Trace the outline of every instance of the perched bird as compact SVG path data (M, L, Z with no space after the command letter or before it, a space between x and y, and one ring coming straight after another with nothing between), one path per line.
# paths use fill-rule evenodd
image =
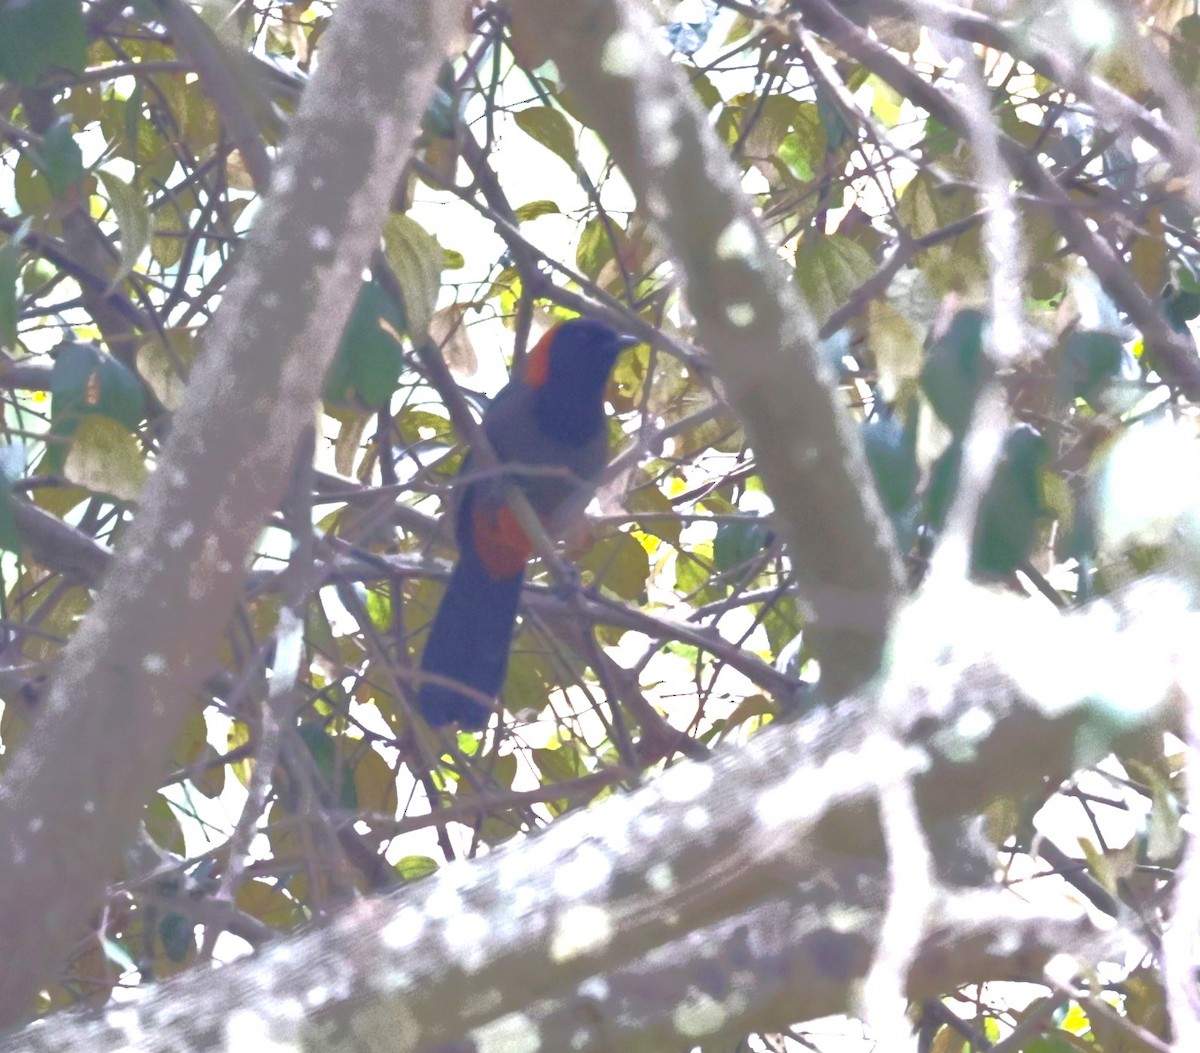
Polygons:
M482 700L496 698L505 677L520 592L532 546L505 497L509 487L520 488L547 527L560 531L562 513L586 502L608 457L608 432L603 391L620 352L638 341L594 320L577 319L559 324L544 335L527 357L522 372L500 391L483 416L482 427L500 463L511 470L479 471L468 453L461 473L478 475L464 487L458 508L456 534L460 555L430 629L421 664L422 673L434 675L421 681L416 706L427 722L435 726L456 722L466 730L485 727L492 711ZM470 693L454 689L452 681L471 689Z

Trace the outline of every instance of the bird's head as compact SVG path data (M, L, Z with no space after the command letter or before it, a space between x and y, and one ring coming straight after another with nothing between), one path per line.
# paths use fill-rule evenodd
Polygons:
M561 323L548 331L529 353L522 376L525 383L536 392L538 418L548 433L571 445L579 445L591 440L603 415L605 386L620 353L639 342L638 338L620 334L604 323L588 319L575 319Z

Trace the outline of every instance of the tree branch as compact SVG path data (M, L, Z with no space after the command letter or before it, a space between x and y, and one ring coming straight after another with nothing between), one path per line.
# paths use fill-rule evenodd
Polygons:
M38 986L48 981L84 928L166 767L197 687L211 668L220 636L244 585L246 555L284 488L298 437L311 423L324 377L378 236L399 171L407 160L437 69L460 22L461 5L437 0L345 0L323 42L321 67L301 103L266 199L143 501L91 613L69 644L40 716L0 786L0 917L8 952L22 967L0 971L0 1023L12 1024L27 1014ZM129 763L130 737L138 741L140 760Z
M663 1048L665 1035L694 1042L763 1024L840 1012L868 967L878 935L885 863L874 800L882 767L908 771L926 828L1071 767L1086 741L1105 751L1101 736L1120 712L1126 738L1160 736L1178 704L1177 671L1186 670L1199 619L1182 585L1159 577L1068 616L1037 602L963 586L954 615L920 600L898 618L900 662L882 693L898 703L885 712L896 740L881 751L876 698L866 695L716 755L711 764L680 763L650 785L559 821L537 837L389 896L359 903L329 926L268 949L261 957L155 990L141 1004L114 1008L107 1019L59 1016L0 1045L0 1053L29 1049L158 1050L178 1048L180 1021L188 1020L197 1048L217 1048L243 1027L260 1038L332 1049L420 1049L467 1037L480 1045L517 1027L530 1048L559 1048L570 1021L573 1050ZM909 995L927 995L1017 968L1035 980L1048 956L1061 950L1089 960L1096 931L1078 917L1032 917L1002 894L941 891L906 980Z
M707 349L754 449L763 478L777 508L801 590L816 619L809 631L821 661L823 690L833 699L854 688L876 671L889 622L902 590L902 577L891 528L878 504L868 468L832 376L817 351L815 324L747 205L737 171L681 73L658 51L655 27L641 6L624 0L589 0L565 6L552 0L512 0L513 18L545 46L568 80L581 111L606 142L652 220L661 228L684 274L701 344Z

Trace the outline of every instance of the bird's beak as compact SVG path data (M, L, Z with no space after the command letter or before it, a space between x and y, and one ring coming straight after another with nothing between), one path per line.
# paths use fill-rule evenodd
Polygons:
M640 343L644 342L642 338L630 335L618 335L616 339L616 344L621 352Z

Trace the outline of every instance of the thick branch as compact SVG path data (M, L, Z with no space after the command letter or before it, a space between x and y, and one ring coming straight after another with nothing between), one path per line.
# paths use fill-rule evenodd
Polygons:
M862 979L878 933L883 892L877 871L861 866L836 868L784 897L668 944L624 967L574 983L536 984L538 997L519 1012L500 1017L469 1035L476 1049L515 1048L514 1038L540 1043L524 1047L594 1053L651 1053L700 1041L719 1049L751 1030L769 1029L849 1009L855 985ZM208 1053L228 1049L238 1028L326 1052L381 1053L434 1048L467 1050L467 1044L443 1044L421 1029L397 1001L333 999L298 1017L294 993L335 978L368 988L371 975L393 975L397 956L369 936L367 948L349 925L308 934L215 975L195 973L157 989L134 1011L116 1008L103 1016L63 1014L17 1037L23 1045L0 1043L1 1053L35 1053L79 1049L103 1053ZM988 978L1039 977L1047 960L1066 949L1088 962L1114 942L1078 913L1048 916L1035 913L1008 894L992 891L953 895L942 907L917 951L906 994L912 999L933 997L955 986ZM364 935L385 930L399 920L395 898L369 903L356 913L355 924ZM445 992L448 1008L457 993Z
M249 549L285 486L296 442L315 414L324 375L378 236L398 174L409 154L436 71L459 22L461 5L437 0L345 0L323 42L321 67L302 102L261 213L198 364L166 449L92 612L70 643L37 723L17 754L0 791L0 921L14 968L0 971L0 1022L14 1023L27 1013L38 986L49 980L81 932L118 865L118 856L164 772L196 687L210 670L221 632L242 589ZM138 742L139 758L130 763L130 739Z
M200 1033L227 1036L231 1027L253 1025L275 1041L361 1049L418 1049L467 1037L481 1044L518 1026L526 1048L560 1048L566 1019L575 1019L583 1049L626 1047L621 1014L627 1007L644 1026L694 1041L772 1020L838 1012L870 961L878 926L882 849L874 802L880 769L899 766L911 776L926 825L976 811L989 801L1070 769L1120 713L1128 735L1159 735L1179 696L1174 671L1186 668L1198 627L1184 587L1158 578L1071 616L1035 602L966 587L954 601L954 617L922 600L899 617L898 661L884 695L901 703L888 717L895 740L883 741L875 698L854 699L795 726L780 727L706 764L683 762L647 787L562 819L547 831L481 862L459 864L401 894L359 904L331 925L199 980L193 1001L176 984L156 992L139 1009L114 1012L108 1025L57 1020L0 1048L16 1048L178 1049L178 1033L166 1021L189 1019ZM990 932L1020 933L1015 945L999 943L1004 958L1035 977L1051 948L1087 955L1078 918L1032 930L997 902L956 914L952 896L915 959L909 989L923 994L982 978ZM765 978L760 996L747 995L745 971ZM303 1003L296 992L320 992Z
M606 142L651 217L661 227L684 274L700 343L706 348L753 445L760 469L780 516L802 594L817 618L811 632L821 661L823 686L834 698L859 685L877 669L887 627L901 591L901 577L891 529L878 505L868 470L831 375L817 351L815 325L750 210L736 170L681 73L658 51L656 30L641 5L620 0L584 0L566 6L554 0L512 0L513 14L547 49L566 76L581 110Z

